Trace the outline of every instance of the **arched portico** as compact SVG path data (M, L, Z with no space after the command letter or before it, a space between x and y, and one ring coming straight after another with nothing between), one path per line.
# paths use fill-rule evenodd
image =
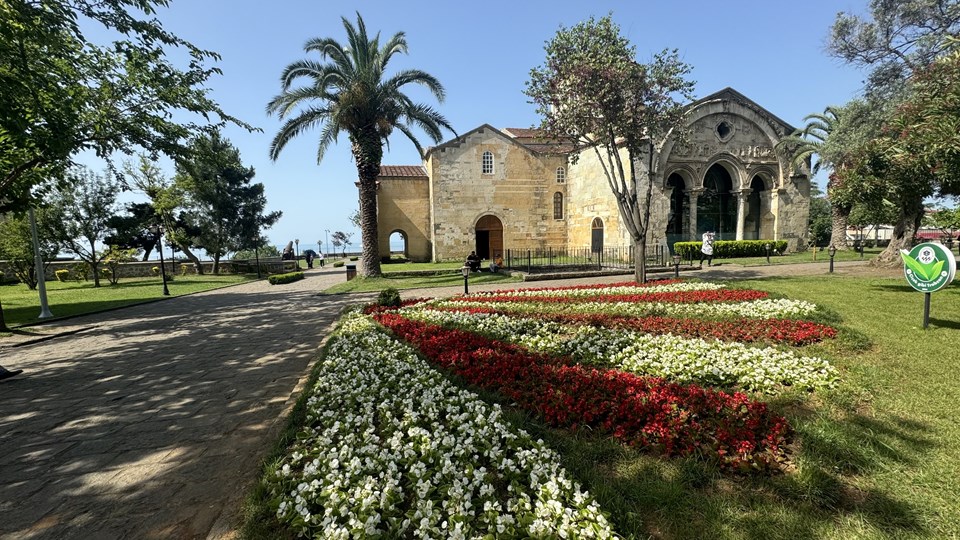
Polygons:
M488 214L479 219L475 227L476 240L475 245L475 250L478 256L482 259L491 259L504 253L503 230L503 225L499 218L493 215Z

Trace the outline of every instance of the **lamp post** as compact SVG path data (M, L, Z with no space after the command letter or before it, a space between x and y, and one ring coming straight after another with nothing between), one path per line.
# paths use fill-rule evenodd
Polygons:
M299 239L295 239L294 244L295 242L295 259L297 262L297 267L299 270L299 260L300 262L299 255Z
M330 253L329 252L329 232L331 232L327 229L325 229L325 245L324 243L325 248L326 249L322 250L325 255Z
M29 209L29 215L32 239L35 261L35 266L41 311L38 317L40 319L50 318L54 316L49 309L45 285L45 274L39 246L38 236L34 211L32 205Z
M681 259L681 257L678 253L672 256L674 267L675 278L679 278L679 267Z
M837 250L835 246L831 244L828 249L829 257L829 272L833 274L834 268L834 257Z
M766 259L768 266L770 263L770 259L771 245L769 242L764 245L766 253Z
M461 269L462 274L464 279L464 295L469 294L468 287L468 277L470 273L470 266L464 265Z
M163 231L162 226L160 226L155 224L150 226L149 231L156 237L160 259L161 276L163 284L162 292L163 296L169 296L170 294L168 288L163 255L162 237Z
M258 233L254 239L255 257L257 269L257 275L258 279L262 279L262 275L259 260L259 244L261 243L261 239Z

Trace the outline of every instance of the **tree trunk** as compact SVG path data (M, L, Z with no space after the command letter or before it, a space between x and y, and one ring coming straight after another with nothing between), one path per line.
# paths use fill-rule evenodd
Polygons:
M3 311L2 302L0 302L0 331L7 332L11 331L7 326L5 322L5 319Z
M216 275L219 274L219 270L220 254L218 253L216 254L215 254L213 258L213 262L212 273Z
M922 198L903 203L899 210L898 220L894 227L890 243L880 255L870 263L877 266L895 267L903 264L899 253L901 249L910 250L913 246L913 242L920 225L924 212Z
M352 150L357 165L359 180L359 194L362 250L361 259L362 266L361 275L365 277L377 277L381 276L377 215L377 178L379 174L383 151L380 136L373 129L363 133L351 134Z
M635 271L635 281L638 283L646 283L646 259L645 255L646 247L646 236L641 236L638 241L636 238L633 243L634 247Z
M844 206L831 204L832 229L831 234L830 245L832 245L838 250L846 250L850 248L846 238L846 234L848 223L848 218L852 208L848 206Z
M98 264L97 255L95 248L95 245L93 240L90 241L91 249L90 254L91 258L88 262L93 274L94 280L94 287L96 288L100 287L100 280Z

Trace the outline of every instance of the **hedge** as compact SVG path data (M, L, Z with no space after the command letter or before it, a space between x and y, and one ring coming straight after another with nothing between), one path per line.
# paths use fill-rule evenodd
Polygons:
M714 258L762 257L766 255L766 244L771 244L771 255L775 252L782 254L787 248L788 243L784 240L777 241L769 240L743 240L739 241L714 241ZM682 259L690 260L699 258L702 242L698 241L674 242L674 253L680 255Z
M304 279L304 272L291 272L289 273L272 275L268 277L268 282L273 285L289 283Z
M337 261L333 263L333 267L343 267L345 263L344 261Z

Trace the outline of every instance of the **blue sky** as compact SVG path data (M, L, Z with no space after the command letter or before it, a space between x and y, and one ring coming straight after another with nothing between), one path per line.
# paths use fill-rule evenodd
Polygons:
M845 103L861 90L864 73L827 55L825 47L830 27L838 11L865 11L866 0L792 2L732 0L728 1L524 1L448 2L359 0L354 2L275 0L175 0L157 15L169 30L201 47L219 52L223 74L210 82L212 94L227 112L264 130L253 134L232 126L225 134L239 149L244 163L256 168L256 181L265 184L269 210L282 210L283 218L265 234L278 246L299 238L301 251L325 238L325 230L354 232L354 249L359 249L360 237L347 218L357 208L356 173L346 136L317 164L315 158L317 133L308 133L289 145L276 162L270 162L266 151L281 121L265 114L265 104L280 91L279 74L288 63L307 56L301 47L311 37L331 37L345 42L341 16L354 21L358 10L371 33L379 31L385 38L401 30L407 34L410 54L394 58L392 69L414 67L435 75L445 86L448 98L441 105L417 89L409 93L438 108L460 134L487 122L496 127L531 127L540 121L522 92L530 70L544 61L544 44L562 26L571 26L589 17L610 13L636 48L641 63L663 48L676 48L693 69L697 97L731 86L795 127L803 125L803 117L831 105ZM420 164L415 147L402 135L396 133L384 155L384 164ZM431 144L425 136L420 138L424 147ZM172 177L172 165L163 164Z

